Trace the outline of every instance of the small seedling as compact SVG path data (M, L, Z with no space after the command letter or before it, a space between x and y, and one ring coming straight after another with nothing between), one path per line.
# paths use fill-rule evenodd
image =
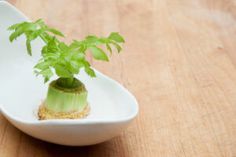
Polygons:
M8 39L12 42L23 34L26 38L26 43L27 51L30 56L32 55L31 42L38 38L42 39L44 42L41 52L41 57L38 62L34 67L34 71L37 76L39 75L43 76L45 83L49 81L53 75L57 75L58 79L52 81L49 85L47 96L44 102L39 108L38 115L40 119L56 119L67 118L74 119L84 117L89 114L89 106L87 100L87 91L83 83L76 78L82 68L90 77L97 77L86 57L87 52L91 52L94 59L104 61L109 61L109 58L106 52L112 53L115 48L119 54L122 48L121 44L125 42L122 36L118 32L113 32L107 37L98 37L94 35L90 35L82 40L73 40L69 45L61 40L64 36L60 31L46 25L42 19L40 19L34 22L23 22L12 25L7 29L13 32Z

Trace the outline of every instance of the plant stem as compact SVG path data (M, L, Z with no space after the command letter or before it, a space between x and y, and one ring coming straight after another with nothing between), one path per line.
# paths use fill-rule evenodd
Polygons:
M68 78L59 78L57 81L57 85L63 88L68 88L69 89L76 88L81 85L76 78L72 77Z
M71 112L75 111L76 112L80 112L84 110L84 109L87 105L87 91L83 83L78 80L73 78L73 82L77 82L76 83L72 83L77 85L77 87L71 88L66 87L62 87L61 84L59 85L58 83L68 83L65 81L71 81L71 79L65 78L58 78L60 79L54 81L50 83L47 96L45 103L45 107L49 110L53 111L54 112Z
M46 39L43 35L40 35L40 38L47 44L48 43Z

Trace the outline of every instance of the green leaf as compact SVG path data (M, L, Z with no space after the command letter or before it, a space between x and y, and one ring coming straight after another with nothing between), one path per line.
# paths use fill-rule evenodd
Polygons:
M26 41L27 51L30 56L32 56L32 53L30 41L28 38Z
M79 48L79 51L84 53L87 49L87 48L86 44L82 44Z
M49 68L44 70L43 70L38 73L39 74L41 74L44 78L44 82L46 83L53 75L53 73L51 69Z
M64 34L60 32L60 31L53 28L49 28L46 30L54 34L59 36L64 37Z
M8 30L14 30L22 23L16 23L18 24L14 24L9 27L8 26Z
M58 45L55 37L54 37L48 42L47 47L47 52L49 53L53 53L59 51Z
M34 31L36 30L36 26L33 24L26 22L22 22L24 23L20 23L17 27L15 26L16 27L14 32L10 35L9 39L11 42L21 35L25 33L28 33L30 31Z
M90 47L90 49L94 58L98 60L102 60L107 61L109 60L108 57L103 50L95 46L91 46L93 47Z
M83 42L75 40L72 40L74 41L70 44L69 48L70 46L70 49L75 49L79 47L83 44Z
M58 53L46 53L44 54L43 55L44 59L47 60L59 60L60 54Z
M92 77L96 77L96 75L93 69L89 67L85 67L85 71L88 75Z
M85 72L91 77L95 77L96 75L86 58L86 53L89 48L94 58L98 60L108 61L108 57L104 50L105 49L111 53L113 50L112 45L120 52L122 48L121 48L120 44L125 42L123 38L119 33L115 32L111 33L108 37L98 37L94 35L89 35L84 39L79 41L75 40L70 44L66 44L66 43L58 39L58 36L65 36L58 30L50 27L46 25L42 19L40 19L34 22L23 22L12 25L7 29L13 32L9 35L9 39L11 42L21 35L26 35L26 45L28 54L32 56L31 42L39 37L43 40L45 44L42 48L41 53L41 57L39 61L34 68L36 74L44 77L46 83L53 75L55 69L55 73L58 77L69 78L73 78L74 75L79 73L81 68L84 68ZM101 48L97 47L101 45Z
M118 33L116 32L112 32L109 36L108 38L115 41L119 43L124 43L125 41L123 37Z
M85 54L80 52L74 51L72 51L71 54L72 55L71 60L84 60L85 58Z
M95 45L102 44L102 43L98 37L91 35L89 36L87 36L85 40L85 43L88 45Z
M88 41L92 41L90 42L94 41L97 41L98 39L99 38L93 35L90 35L86 37L87 42Z
M21 29L19 29L17 30L11 34L9 38L10 42L11 42L24 33L23 32Z
M65 43L61 42L60 42L58 46L61 51L63 52L67 52L69 49L69 48Z
M43 32L40 36L43 41L48 45L48 41L49 42L54 38L56 37L51 36L45 32Z
M27 39L31 40L31 41L35 39L41 35L45 30L44 29L41 29L27 33Z
M47 47L47 45L43 46L43 47L41 51L42 55L46 54L48 52Z
M100 40L99 41L104 44L106 44L110 42L110 40L111 39L102 37L98 39Z
M112 52L112 50L109 44L107 42L106 47L111 54Z
M111 42L111 44L113 44L116 48L118 52L119 53L122 49L120 45L114 42Z
M34 22L32 23L40 27L41 28L45 29L49 27L46 25L45 24L43 20L41 19L39 19Z
M50 78L49 77L45 77L44 79L44 83L47 83L48 82Z
M52 76L53 74L50 68L48 68L43 70L39 73L45 76Z
M70 71L75 74L78 74L80 70L80 68L84 67L83 66L82 62L78 61L80 62L75 61L71 61L70 64Z
M20 28L22 28L24 32L35 31L37 31L38 30L37 25L27 22L21 25L23 26Z
M48 69L50 65L49 66L48 62L43 61L38 63L33 67L36 69L43 70Z
M41 18L37 20L33 23L40 24L44 24L43 20Z
M88 47L87 48L87 43L84 41L79 41L75 40L70 44L69 49L72 51L77 51L78 50L80 52L86 53L84 52L86 51Z
M72 77L72 74L70 72L65 66L57 64L58 65L54 66L56 73L59 77L68 78Z

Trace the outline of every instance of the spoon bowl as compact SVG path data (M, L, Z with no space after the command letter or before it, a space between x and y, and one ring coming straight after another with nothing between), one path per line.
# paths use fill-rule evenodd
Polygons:
M13 125L27 134L36 138L58 144L74 146L79 146L90 145L100 143L110 139L118 134L127 127L136 116L138 112L138 105L135 97L122 86L115 81L96 70L95 71L97 78L91 78L83 71L77 76L85 85L88 91L88 100L91 110L89 116L83 119L71 120L67 119L63 120L47 120L39 121L37 115L37 111L39 106L43 101L46 96L48 84L44 85L41 78L37 78L33 73L33 67L39 58L40 56L40 49L42 46L42 41L38 40L33 43L34 52L33 57L27 56L25 45L23 37L19 37L15 43L11 44L8 39L10 33L6 30L12 24L28 20L25 16L10 4L0 0L0 37L1 48L0 55L0 71L1 75L0 80L0 108L2 113Z

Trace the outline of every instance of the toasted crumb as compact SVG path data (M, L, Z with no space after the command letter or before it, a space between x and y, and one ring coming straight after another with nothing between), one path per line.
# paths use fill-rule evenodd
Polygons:
M83 111L79 112L75 111L77 112L55 112L47 109L44 105L45 104L43 104L39 106L38 115L39 120L56 119L80 119L85 117L88 116L89 112L90 112L90 108L88 104L87 106Z

